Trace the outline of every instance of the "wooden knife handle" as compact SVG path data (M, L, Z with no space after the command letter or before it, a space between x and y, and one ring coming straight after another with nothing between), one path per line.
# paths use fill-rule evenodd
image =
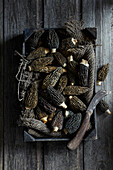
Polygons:
M88 128L89 122L90 122L90 118L93 112L94 111L89 112L91 111L87 111L85 117L81 126L75 137L67 144L67 147L71 150L73 150L77 148L81 142Z

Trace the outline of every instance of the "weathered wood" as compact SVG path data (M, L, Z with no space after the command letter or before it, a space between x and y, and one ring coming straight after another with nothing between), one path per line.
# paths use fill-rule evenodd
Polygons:
M76 150L72 152L67 149L65 141L60 143L58 142L54 143L56 142L49 143L51 142L46 142L48 143L44 143L44 165L45 169L54 170L70 170L74 169L81 170L83 169L83 148L82 144ZM44 0L44 27L47 28L53 27L55 28L63 26L66 21L71 18L78 19L80 19L80 1L76 0L77 1L71 0L67 1L63 0L59 1L54 0L52 1L48 0Z
M44 27L47 28L58 28L62 27L67 20L71 19L75 19L79 20L81 16L81 1L79 0L70 0L66 1L62 0L61 1L53 0L54 1L50 0L44 0Z
M19 127L17 127L17 123L16 123L20 113L19 103L17 100L17 82L15 78L15 76L17 72L19 60L19 57L15 56L14 55L14 51L15 49L19 51L21 54L22 50L22 43L23 39L21 35L22 34L24 29L27 28L33 28L37 26L37 20L39 24L40 22L39 17L40 15L37 6L41 1L29 1L31 0L24 1L4 0L4 169L7 170L23 170L27 169L29 170L34 169L38 169L42 170L43 168L43 146L41 143L35 144L37 143L32 143L28 144L23 142L23 129ZM40 9L42 5L43 4L40 4Z
M3 168L3 1L4 0L0 1L0 169L2 170Z
M113 31L113 26L112 28L113 20L113 2L110 1L112 0L107 0L101 1L103 0L99 0L93 1L95 0L87 1L89 0L85 0L81 2L83 4L82 8L84 12L82 14L83 19L85 22L87 27L91 26L92 27L96 26L98 31L97 34L97 44L102 44L102 46L96 47L96 67L98 68L104 64L111 63L113 62L113 58L111 57L113 53L112 47L113 41L112 37ZM104 119L104 115L99 117L98 117L97 121L98 129L98 139L95 141L88 141L84 143L84 169L95 169L101 170L100 169L104 170L108 169L112 169L113 165L113 161L112 163L113 157L113 146L112 148L113 140L113 133L112 129L113 129L112 123L113 121L113 117L111 116ZM112 90L113 88L113 82L112 78L113 72L112 67L110 67L110 70L106 80L105 81L102 85L101 87L95 87L97 92L100 88L108 90ZM110 106L110 110L112 110L113 108L111 102L113 98L113 93L105 98L108 104L109 102Z

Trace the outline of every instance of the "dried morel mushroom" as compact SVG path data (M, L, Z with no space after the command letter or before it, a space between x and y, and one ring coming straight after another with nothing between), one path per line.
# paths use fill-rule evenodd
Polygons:
M57 34L55 30L54 29L50 29L48 33L47 41L48 45L48 46L51 50L52 53L55 53L57 48L59 47L59 39Z
M77 96L71 96L69 97L70 101L70 105L71 109L75 112L81 111L82 112L86 111L87 107Z
M63 126L63 123L64 119L62 111L59 111L55 116L52 121L52 124L51 124L54 132L57 132L58 130L62 130Z
M54 59L53 57L42 57L44 58L40 58L35 60L28 66L30 72L31 71L38 71L43 67L47 65L52 63Z
M77 62L73 60L73 56L72 55L68 57L68 70L74 74L75 74L76 77L78 73L78 62Z
M62 67L66 67L67 63L66 65L66 59L60 52L56 52L55 54L54 52L54 56L60 66L61 65Z
M68 80L66 75L62 75L64 76L61 76L59 82L57 90L61 92L62 94L62 92L65 88L67 84Z
M63 72L63 71L62 67L57 67L57 69L52 73L51 73L45 77L44 81L43 82L42 88L45 89L49 86L54 87L59 79L61 75Z
M44 33L44 29L40 29L42 30L37 30L33 33L29 39L28 38L27 44L29 44L29 47L32 48L36 48L38 46L39 40L43 33Z
M22 125L27 127L30 128L34 129L46 134L50 133L50 129L48 128L47 128L46 124L45 124L41 121L36 119L30 118L21 118L23 117L20 118L22 122Z
M49 49L47 49L43 47L40 47L30 53L27 57L28 60L31 60L39 58L43 56L46 56L47 53L49 53Z
M74 84L75 86L76 79L75 74L69 71L68 70L68 74L69 84L73 86Z
M66 121L64 129L64 131L67 135L67 133L72 134L76 132L80 126L82 117L82 114L81 113L77 113L75 114L74 114Z
M70 110L66 110L65 113L65 118L67 118L71 117L74 113Z
M74 60L78 62L79 61L82 59L85 53L86 48L83 46L78 46L80 47L69 49L68 48L68 52L70 52L73 56Z
M77 39L72 38L68 38L63 40L62 41L60 49L65 50L65 51L71 48L74 48L76 46L77 40Z
M77 86L68 86L64 89L63 94L66 95L80 95L88 91L88 88L87 87Z
M53 71L58 67L54 66L41 66L43 67L39 67L39 72L49 73ZM38 70L38 69L37 68L37 70Z
M27 93L25 99L25 108L28 109L32 109L36 107L38 102L38 95L37 88L37 84L35 81L32 86L28 92Z
M85 86L83 87L88 86L88 77L89 65L87 60L82 59L81 63L80 61L79 74L79 82L80 86Z
M67 105L65 103L65 99L63 95L57 90L56 90L52 87L48 87L47 89L48 99L49 97L51 101L54 105L59 106L65 108L67 108Z
M101 66L103 67L99 69L97 75L97 85L101 85L101 83L105 80L109 70L109 63L107 64L103 66Z
M48 100L46 100L40 96L39 97L39 106L41 106L47 113L51 113L50 114L55 112L56 110L56 108L49 103L46 101Z
M47 116L46 112L42 111L37 105L35 113L36 114L36 118L40 120L44 123L47 123L48 114Z
M21 112L21 115L25 118L35 118L34 110L32 109L28 110L30 109L25 109L25 110Z
M97 106L97 107L102 113L106 113L105 112L109 114L111 114L111 111L109 109L109 105L103 100L101 100Z
M57 114L56 113L55 111L54 113L52 113L48 116L48 120L49 122L52 121L53 117Z

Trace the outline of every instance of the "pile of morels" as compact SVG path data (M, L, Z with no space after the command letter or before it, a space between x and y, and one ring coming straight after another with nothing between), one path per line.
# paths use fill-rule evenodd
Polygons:
M34 136L39 137L48 137L46 136L56 137L69 136L75 134L81 125L82 120L87 107L93 96L94 91L95 71L95 61L94 46L96 37L96 33L94 29L86 28L88 29L83 29L80 24L74 21L71 21L66 23L64 27L60 29L45 29L35 30L26 42L26 56L21 55L17 52L21 57L21 64L17 76L16 76L19 81L18 88L18 97L21 102L21 109L22 109L19 123L23 126L28 127L28 133ZM100 69L98 73L98 85L100 85L100 82L104 81L108 72L109 68L109 63ZM101 111L110 113L108 105L103 101L99 104L103 110ZM90 122L89 129L91 129L94 122Z

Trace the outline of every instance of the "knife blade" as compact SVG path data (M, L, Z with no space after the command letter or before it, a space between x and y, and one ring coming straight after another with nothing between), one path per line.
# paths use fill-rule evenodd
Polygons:
M84 136L86 132L87 131L91 116L93 114L93 110L95 109L97 104L98 104L100 100L103 100L101 99L112 92L110 91L109 91L102 90L98 91L92 99L86 111L86 114L83 121L81 126L75 137L70 141L69 142L67 145L67 147L71 150L75 150L79 145L83 139Z

